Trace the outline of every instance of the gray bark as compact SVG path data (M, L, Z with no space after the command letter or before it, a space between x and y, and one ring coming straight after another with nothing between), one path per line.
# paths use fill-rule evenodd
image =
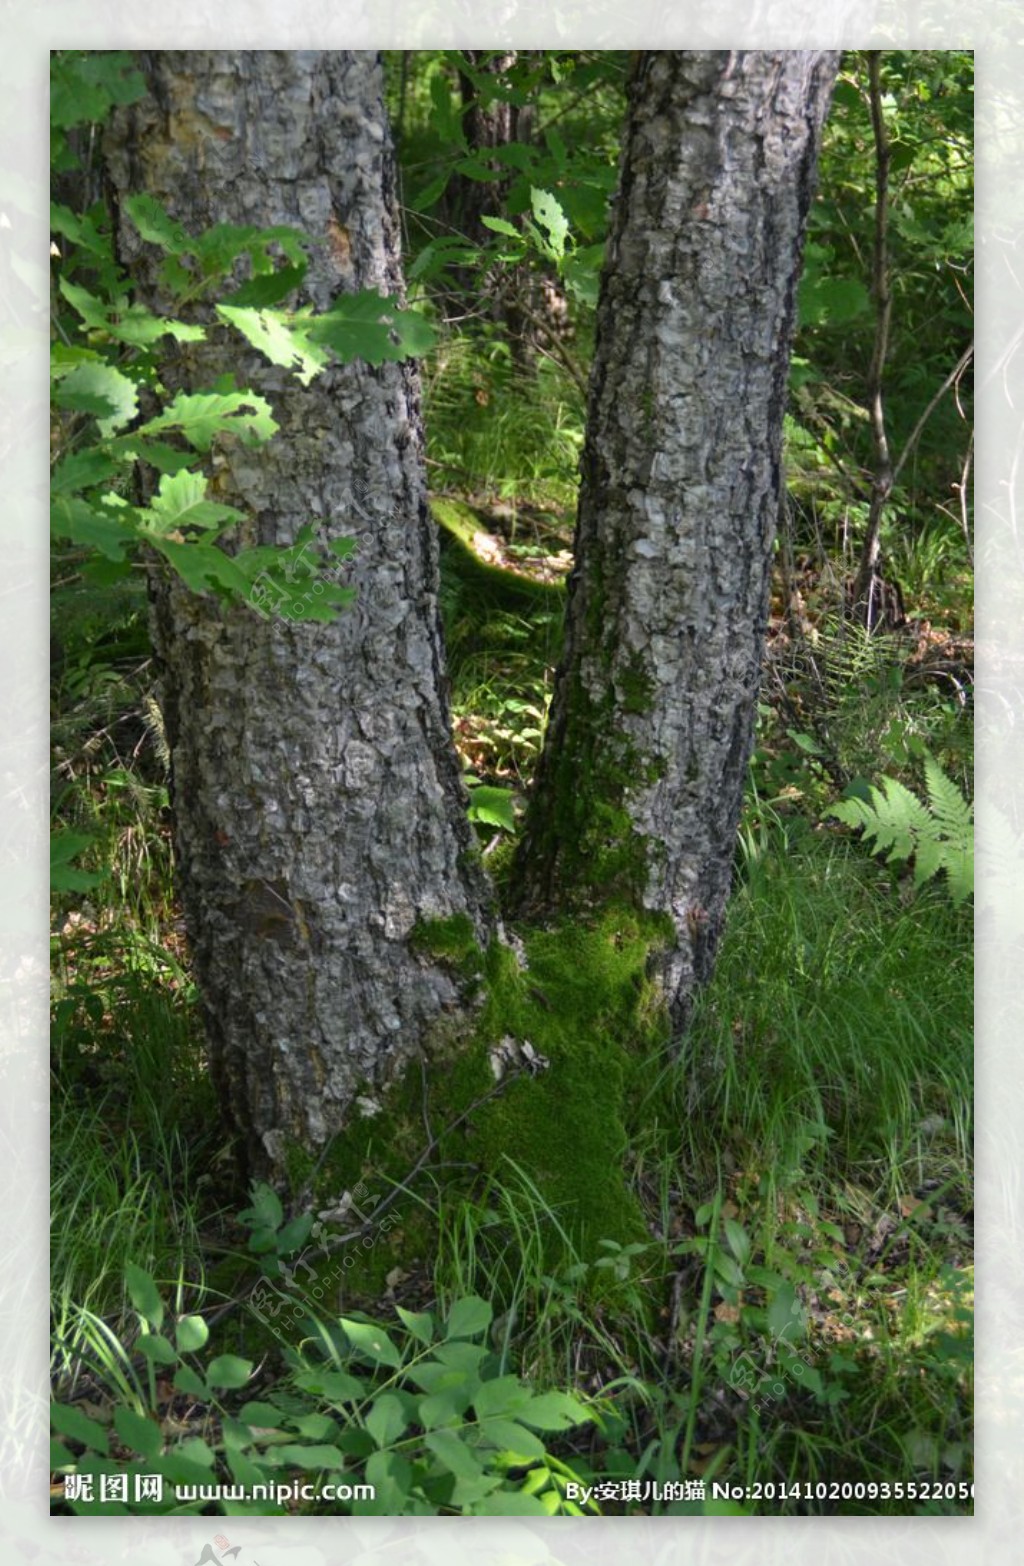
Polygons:
M218 495L250 517L244 542L287 543L311 520L324 538L355 536L358 548L348 576L358 599L330 625L295 622L191 594L176 580L159 580L154 619L172 761L176 847L182 900L207 1020L211 1060L222 1101L246 1140L253 1170L278 1178L290 1141L314 1149L348 1123L356 1099L370 1097L413 1055L437 1020L461 1005L454 977L411 938L418 922L466 914L481 941L491 932L486 883L477 866L449 724L437 600L437 542L426 506L417 379L413 365L355 363L327 370L306 388L253 353L239 337L214 329L207 343L178 350L163 374L168 387L207 388L224 372L269 398L282 429L266 447L222 443L214 458ZM316 241L301 301L325 307L338 291L401 292L392 158L375 53L193 51L142 56L152 96L116 120L107 150L114 192L147 191L193 234L216 222L295 225ZM159 256L123 220L118 240L144 300L160 305Z
M789 347L805 223L812 195L820 133L839 56L823 52L668 52L643 53L634 65L621 175L600 296L565 651L517 870L519 911L547 915L618 900L663 916L669 947L656 961L677 1028L686 1023L693 987L709 975L723 919L752 734L767 609Z

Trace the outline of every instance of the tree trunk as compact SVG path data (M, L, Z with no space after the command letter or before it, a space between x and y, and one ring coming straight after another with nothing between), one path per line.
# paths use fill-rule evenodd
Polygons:
M642 53L634 65L621 174L600 297L566 639L546 742L516 869L517 905L522 913L550 915L619 900L661 916L668 948L655 959L677 1030L686 1023L694 987L710 974L723 919L755 716L779 488L780 450L794 304L820 135L839 54L821 52L671 52Z
M206 343L177 350L162 372L168 388L206 389L225 372L270 399L281 430L264 448L224 445L213 455L218 496L248 513L248 542L287 544L312 520L324 539L355 536L355 603L332 624L298 623L192 594L165 576L156 585L154 624L172 766L179 885L208 1025L211 1060L222 1102L247 1143L252 1171L279 1178L291 1143L314 1149L345 1125L357 1099L368 1099L411 1058L439 1018L461 1004L454 976L415 937L421 922L457 916L479 941L491 933L488 893L478 864L450 732L437 600L437 541L426 506L417 375L411 363L329 368L305 388L223 331L212 330ZM116 193L147 191L193 234L215 223L293 225L315 240L304 299L322 309L338 291L401 292L393 163L375 53L194 51L143 55L151 96L114 122L107 163ZM160 307L159 255L123 220L119 244L145 301Z

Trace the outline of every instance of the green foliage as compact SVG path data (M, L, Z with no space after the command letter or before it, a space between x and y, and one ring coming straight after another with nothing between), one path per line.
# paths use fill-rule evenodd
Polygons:
M920 887L942 871L953 903L961 903L973 893L973 810L954 783L929 754L923 760L928 801L923 801L898 779L885 776L877 787L855 782L845 798L826 813L852 828L862 830L864 841L872 846L872 851L891 863L905 863L913 859L915 886Z
M160 1476L169 1485L289 1485L297 1477L338 1485L338 1498L307 1509L363 1515L581 1515L580 1508L564 1494L574 1472L548 1450L549 1438L593 1419L585 1404L566 1391L538 1391L503 1369L483 1338L492 1323L493 1307L480 1297L461 1297L441 1320L433 1312L398 1310L400 1327L388 1330L368 1318L343 1316L330 1325L311 1317L305 1342L289 1351L287 1375L256 1401L233 1398L251 1387L253 1362L231 1353L214 1353L206 1321L196 1313L172 1317L150 1272L129 1264L125 1279L141 1328L133 1348L142 1358L151 1401L145 1410L118 1400L106 1422L59 1403L52 1405L51 1466L62 1476L93 1481L94 1494L69 1500L70 1510L84 1516L128 1511L194 1513L210 1506L202 1497L139 1501L132 1482L141 1473ZM200 1433L175 1440L158 1415L155 1367L201 1412ZM127 1500L105 1500L95 1493L99 1477L116 1473L129 1475ZM213 1504L226 1512L281 1513L281 1504L224 1500ZM126 1455L112 1458L112 1433Z
M302 528L290 553L266 548L226 552L217 542L243 520L243 512L212 499L208 477L189 466L190 454L165 436L205 455L219 438L260 445L275 437L278 426L264 397L228 384L176 396L140 425L138 392L160 393L157 345L164 336L192 343L207 338L209 326L155 314L131 299L130 282L116 263L108 214L99 205L82 214L56 202L50 211L53 230L64 242L56 291L73 313L58 313L51 358L53 401L61 434L53 488L52 533L85 551L87 571L96 552L124 572L141 544L151 547L197 592L210 592L257 607L270 601L288 617L329 621L352 597L350 589L334 581L321 552L310 550L313 527ZM248 282L215 302L218 318L239 332L272 363L285 366L305 385L332 362L401 360L428 351L435 337L424 318L368 290L338 297L322 314L273 308L301 285L306 270L306 236L291 228L215 225L199 236L189 235L152 196L140 193L125 198L124 209L143 239L163 252L162 281L178 313L228 286L241 262L249 272ZM64 135L70 126L101 121L113 106L140 96L144 87L128 56L63 52L54 56L54 128L60 168L74 167L74 154ZM138 471L158 473L156 496L147 507L131 503ZM295 582L296 556L306 556L300 574L317 578L312 591ZM266 589L258 603L253 596L258 578Z

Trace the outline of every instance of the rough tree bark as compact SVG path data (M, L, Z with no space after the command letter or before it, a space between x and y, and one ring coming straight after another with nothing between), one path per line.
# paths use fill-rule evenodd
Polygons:
M290 544L304 522L318 521L323 538L355 536L355 604L329 626L262 617L243 606L225 608L165 578L157 586L154 620L172 759L176 846L180 885L220 1096L245 1138L253 1171L279 1177L290 1142L314 1149L345 1124L355 1099L372 1094L416 1051L430 1026L459 1000L451 975L413 938L418 922L464 914L480 941L491 933L488 892L478 869L449 725L437 603L437 541L426 507L417 378L413 365L355 363L327 370L306 388L249 352L238 337L214 330L205 344L179 351L163 373L171 389L208 387L224 372L269 397L282 430L265 448L222 445L214 457L218 495L253 518L251 542ZM338 291L401 292L393 167L378 58L370 52L194 52L142 55L151 96L116 119L106 152L114 193L148 191L194 234L215 223L296 226L315 241L303 296L322 309ZM123 220L118 241L143 299L160 307L159 255Z
M620 183L601 286L564 657L558 675L547 738L516 868L517 909L533 915L557 914L617 899L662 916L668 947L656 960L677 1031L686 1023L694 987L709 975L722 924L752 733L769 590L771 546L778 505L781 435L794 302L822 125L839 56L830 52L672 52L642 53L634 63Z

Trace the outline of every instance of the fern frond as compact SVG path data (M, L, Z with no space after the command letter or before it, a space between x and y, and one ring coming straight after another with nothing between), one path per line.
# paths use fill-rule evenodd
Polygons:
M851 797L837 803L825 813L852 828L861 830L872 851L890 863L914 861L914 884L919 887L943 871L952 901L958 904L972 894L974 845L973 811L956 786L931 756L925 756L927 804L898 779L884 777L867 791L869 797Z

